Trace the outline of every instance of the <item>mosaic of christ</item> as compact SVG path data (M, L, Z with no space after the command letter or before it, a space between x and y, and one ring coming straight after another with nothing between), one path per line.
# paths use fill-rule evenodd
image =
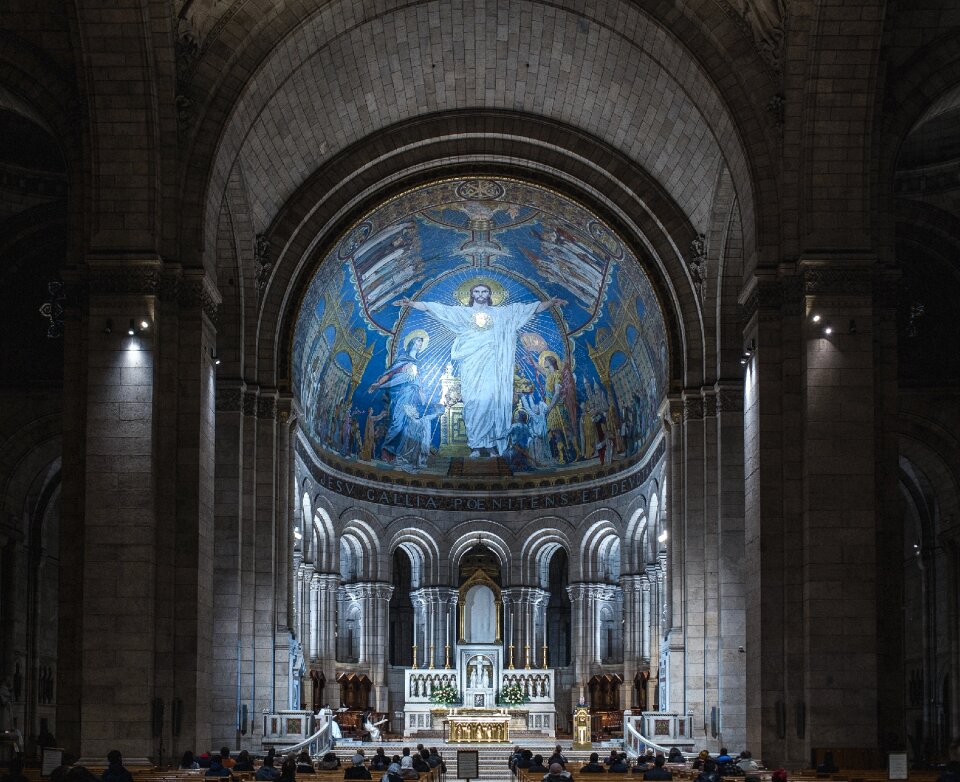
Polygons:
M295 331L293 381L303 414L305 435L318 457L332 466L353 461L387 472L500 477L579 470L586 465L631 464L641 457L654 432L658 404L663 395L667 358L664 318L642 265L616 235L585 208L552 191L525 182L503 179L466 178L425 185L381 205L350 230L321 264L304 297Z

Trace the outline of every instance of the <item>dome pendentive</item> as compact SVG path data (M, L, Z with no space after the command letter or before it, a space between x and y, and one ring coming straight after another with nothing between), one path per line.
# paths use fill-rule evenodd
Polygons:
M611 229L578 203L531 183L502 179L465 178L438 182L413 189L379 206L349 230L320 264L304 296L294 334L292 378L302 414L301 438L317 461L333 471L391 484L412 482L439 488L476 487L476 481L509 489L543 484L544 478L559 485L626 471L641 462L656 434L656 413L665 388L667 345L664 316L641 262Z

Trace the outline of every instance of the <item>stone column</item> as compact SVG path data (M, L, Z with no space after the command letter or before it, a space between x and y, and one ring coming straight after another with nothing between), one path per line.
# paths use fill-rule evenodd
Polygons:
M309 624L310 629L309 636L309 642L305 651L305 657L311 661L316 660L319 656L321 641L321 588L322 580L320 574L314 570L310 577Z
M946 615L948 619L948 674L951 685L950 698L950 714L946 715L952 728L952 734L949 738L950 760L960 760L960 523L955 523L942 532L940 538L943 546L947 565Z
M620 582L623 598L623 620L624 626L623 649L623 679L620 703L623 708L633 708L639 705L634 703L635 695L634 683L637 672L647 668L649 664L649 656L645 660L643 655L644 615L642 603L642 575L621 575Z
M571 708L578 703L586 700L588 692L588 684L592 663L592 658L590 640L593 635L593 613L591 609L591 592L589 585L581 582L568 585L567 590L571 602L572 624L572 651L573 684L571 691Z
M374 701L371 705L379 712L388 710L387 651L390 639L384 638L385 628L388 628L389 600L394 588L391 584L384 582L368 582L357 586L361 601L362 633L359 666L366 671L373 684L372 692Z
M718 607L720 632L718 638L718 698L723 707L721 717L719 743L729 746L746 747L746 593L744 580L743 399L743 384L735 382L723 382L715 385L715 400L717 435L716 459L712 466L712 472L715 476L717 504Z
M126 758L145 758L154 753L150 710L156 687L157 569L159 534L157 522L158 434L158 353L163 325L156 319L162 263L156 258L117 264L104 259L88 259L90 289L86 329L85 435L82 452L64 458L64 470L80 469L85 492L81 513L82 537L64 537L62 549L82 548L81 582L67 577L61 585L67 590L79 588L81 603L75 616L83 622L78 636L60 649L72 649L82 661L77 671L80 684L78 750L82 757L101 758L112 748L120 749ZM145 332L138 331L141 320L150 326ZM132 319L134 335L127 334Z
M332 687L336 680L336 659L337 599L339 584L339 573L320 573L319 578L318 603L318 622L319 642L316 648L317 652L316 665L323 673L328 685ZM328 694L327 699L332 700Z
M805 298L802 367L804 437L802 510L803 536L800 561L789 566L803 575L803 614L805 633L804 695L806 718L804 749L806 757L811 744L827 745L840 736L852 747L876 748L878 695L877 599L878 591L877 532L877 446L872 261L806 260L800 262ZM825 334L825 324L833 327L833 334ZM812 322L813 315L822 317L819 323Z
M504 614L504 636L503 640L504 656L504 668L510 667L510 646L513 645L513 667L520 667L522 663L522 650L518 655L518 640L517 629L519 608L518 599L514 588L506 588L501 591L501 596Z

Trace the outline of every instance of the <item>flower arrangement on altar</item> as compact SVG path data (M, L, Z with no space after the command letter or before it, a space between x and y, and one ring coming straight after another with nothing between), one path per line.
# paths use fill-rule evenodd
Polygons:
M459 691L453 684L442 684L435 687L432 691L429 698L430 702L438 705L447 706L457 703L460 699Z
M499 701L502 704L512 706L518 706L529 701L520 684L515 683L505 686L500 690Z

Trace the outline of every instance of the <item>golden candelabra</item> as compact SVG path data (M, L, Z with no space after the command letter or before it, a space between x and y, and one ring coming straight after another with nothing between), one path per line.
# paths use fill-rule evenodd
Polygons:
M450 646L448 643L445 647L445 660L444 669L451 669L450 660Z
M548 647L545 645L543 645L542 650L543 661L542 662L542 668L547 670L548 664Z
M435 667L434 663L435 655L435 646L432 642L429 646L429 669L434 669Z
M418 649L417 644L413 644L412 649L413 656L412 667L414 669L418 669L417 654Z
M530 645L525 643L525 669L531 669L530 649Z
M512 670L514 669L514 645L510 643L509 648L509 664L508 668Z

